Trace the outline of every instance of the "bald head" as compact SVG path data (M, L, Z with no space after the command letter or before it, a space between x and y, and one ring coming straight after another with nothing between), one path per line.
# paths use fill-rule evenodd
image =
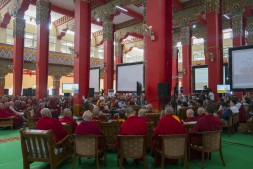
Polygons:
M52 115L50 109L46 108L43 108L40 113L41 113L41 116L44 117L49 116L47 117L52 117Z
M72 115L72 113L70 109L69 108L65 108L63 111L63 115L66 116L67 116L71 117Z
M129 106L125 108L125 111L128 117L131 116L135 115L135 112L133 108Z
M197 110L198 115L206 114L204 113L206 112L205 109L202 107L198 108L198 112Z
M146 107L147 110L152 111L153 108L151 104L148 104Z
M99 116L100 112L100 108L97 106L95 106L92 112L94 116Z
M165 111L166 115L170 114L174 114L174 110L173 107L170 106L166 108Z
M90 121L92 120L92 113L88 110L86 111L85 111L82 117L83 120Z
M186 112L187 117L194 117L194 111L192 109L188 109Z
M138 117L145 117L146 110L144 109L140 109L138 112Z

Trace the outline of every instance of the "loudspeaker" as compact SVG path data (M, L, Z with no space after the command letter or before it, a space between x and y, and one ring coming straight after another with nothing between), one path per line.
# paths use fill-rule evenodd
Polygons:
M32 88L28 88L27 91L27 96L32 96L33 92L33 89Z
M94 95L95 89L93 88L89 88L88 98L89 97L94 97Z
M159 83L158 86L158 98L162 99L169 98L170 94L169 89L169 83Z
M65 96L69 97L70 95L70 93L64 93L64 97Z
M32 89L32 96L36 96L36 89Z
M23 96L27 96L27 89L23 89Z
M136 92L139 97L142 93L142 84L139 82L137 82L137 85Z
M52 95L55 96L56 96L56 89L52 89Z
M9 95L9 89L4 89L4 95Z

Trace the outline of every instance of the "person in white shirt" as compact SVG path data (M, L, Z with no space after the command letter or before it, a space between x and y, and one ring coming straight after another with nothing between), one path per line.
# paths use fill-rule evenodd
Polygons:
M230 102L230 109L231 109L233 114L239 113L239 110L237 106L236 107L237 99L231 99Z
M214 94L210 88L210 91L208 95L211 100L214 101Z

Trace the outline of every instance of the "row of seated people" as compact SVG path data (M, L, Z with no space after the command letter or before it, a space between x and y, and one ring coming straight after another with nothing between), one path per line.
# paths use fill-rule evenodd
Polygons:
M48 108L44 108L40 111L42 116L37 123L37 129L42 130L52 130L55 134L55 141L58 142L66 136L67 134L61 123L62 122L66 123L67 122L72 124L73 130L75 134L80 135L103 135L103 133L99 126L92 122L92 118L93 114L89 111L85 111L82 117L83 121L78 125L76 124L75 120L71 119L71 112L68 108L64 110L64 117L59 120L55 118L52 118L51 112ZM183 123L175 113L173 107L167 107L165 110L165 113L161 118L154 130L152 140L153 138L152 149L152 155L155 156L156 150L161 148L161 141L157 140L158 136L163 135L185 134L187 132L184 127ZM202 108L199 109L199 113L201 114L192 130L188 133L190 137L189 141L197 144L201 144L201 138L195 136L195 132L212 131L220 130L222 125L222 121L217 117L213 115L214 111L214 107L212 103L206 106L206 109ZM126 107L124 110L128 118L121 124L118 135L148 135L148 129L146 123L147 122L144 117L137 117L132 107ZM143 114L146 110L142 109L139 111L139 115ZM198 153L196 156L193 152L192 159L200 156ZM99 140L104 144L105 144L105 140ZM105 145L100 147L102 148L106 146Z

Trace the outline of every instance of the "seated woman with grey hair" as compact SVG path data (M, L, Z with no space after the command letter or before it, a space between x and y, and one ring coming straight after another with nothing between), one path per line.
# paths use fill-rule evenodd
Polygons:
M70 123L72 127L72 131L74 131L71 133L74 133L76 129L76 128L78 125L76 121L72 118L72 113L70 109L69 108L65 108L63 111L63 115L65 115L60 119L58 120L62 123Z
M67 134L67 133L60 121L58 119L52 118L52 115L50 109L46 108L44 108L41 110L41 114L42 118L39 119L37 123L36 129L41 130L52 130L54 133L55 141L56 143L62 140Z
M98 125L93 122L92 121L92 113L88 110L86 111L85 111L82 117L83 121L78 125L75 131L75 134L80 135L99 135L103 136L103 134L101 129ZM103 137L99 140L99 148L101 153L103 153L99 155L101 156L105 153L103 151L106 145L105 138Z
M151 120L150 119L145 117L146 110L144 109L140 109L138 112L138 117L144 121L145 122L151 122Z

